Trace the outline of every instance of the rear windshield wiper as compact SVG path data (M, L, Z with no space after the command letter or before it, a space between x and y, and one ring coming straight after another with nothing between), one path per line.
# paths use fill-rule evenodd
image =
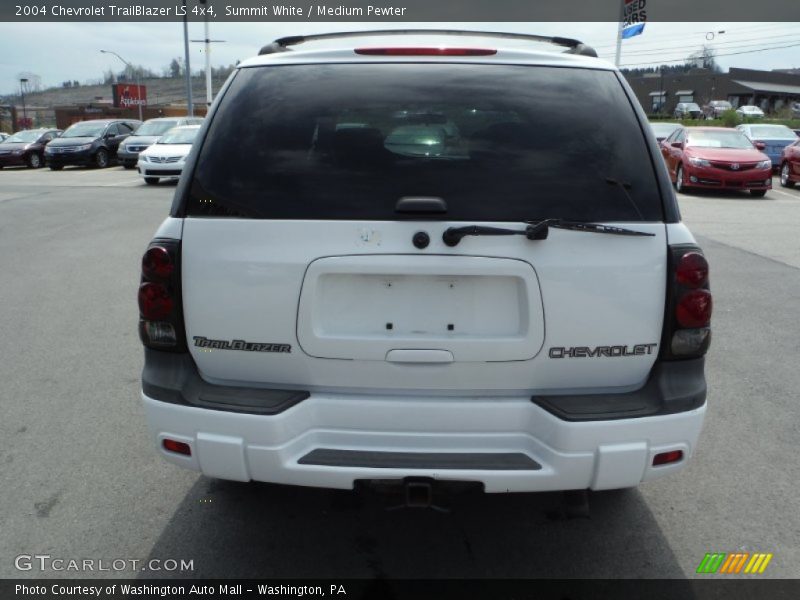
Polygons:
M530 222L524 230L520 230L474 225L459 227L451 227L444 231L442 238L444 243L451 247L455 246L466 236L506 235L522 235L531 240L542 240L547 239L550 227L554 228L605 234L629 236L655 236L655 234L617 227L588 222L574 221L559 219L546 219L536 222Z

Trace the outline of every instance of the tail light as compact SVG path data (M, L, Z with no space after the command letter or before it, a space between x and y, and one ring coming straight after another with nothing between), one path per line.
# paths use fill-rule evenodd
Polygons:
M191 456L191 447L187 443L174 440L170 439L164 439L162 445L164 449L170 452L181 454L187 456Z
M662 359L671 360L696 358L704 355L709 347L711 335L710 325L713 303L709 285L709 266L701 250L695 245L676 245L669 247L668 266L669 270L665 319L661 350Z
M180 276L180 241L176 240L157 239L150 244L142 259L141 281L138 293L138 301L140 317L139 326L140 337L145 347L172 352L186 352L185 331L182 310Z
M655 455L652 462L652 466L657 466L676 463L676 462L680 462L683 458L683 450L674 450L672 451L660 453Z

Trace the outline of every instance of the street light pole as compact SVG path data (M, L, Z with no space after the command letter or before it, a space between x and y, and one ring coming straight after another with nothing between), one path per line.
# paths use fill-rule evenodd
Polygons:
M27 120L25 100L24 89L24 84L28 82L28 78L20 78L20 85L21 97L23 108L23 125L27 125Z
M114 55L133 71L136 77L137 93L138 99L137 103L138 107L139 120L142 121L142 98L140 80L138 71L135 70L131 64L124 60L121 56L116 53L112 51L104 50L100 50L101 53L105 53Z

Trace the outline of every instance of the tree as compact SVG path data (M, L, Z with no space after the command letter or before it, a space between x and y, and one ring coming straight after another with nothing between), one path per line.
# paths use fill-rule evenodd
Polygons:
M712 71L718 73L722 72L722 70L716 62L716 57L714 49L704 44L700 49L687 57L687 64L693 64L697 69L701 67Z
M169 66L169 72L171 78L179 78L182 73L182 64L179 58L173 58Z

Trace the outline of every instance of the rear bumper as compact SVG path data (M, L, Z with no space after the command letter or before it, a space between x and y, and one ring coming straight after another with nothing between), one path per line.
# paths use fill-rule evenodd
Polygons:
M229 388L184 381L171 370L154 368L151 359L144 372L142 397L150 430L159 452L169 462L219 478L244 481L251 480L317 487L352 488L356 480L426 477L442 480L482 482L487 492L519 492L630 487L683 469L693 452L705 417L705 382L687 410L623 418L618 409L610 419L593 413L594 420L568 420L526 397L458 398L363 395L262 390L266 400L257 402L260 415L245 403L255 394L242 394L226 409ZM652 467L654 455L674 450L684 451L681 462ZM164 450L162 441L167 438L189 444L192 453L189 457ZM589 396L573 397L571 409L580 413ZM686 395L680 384L676 384L678 395ZM155 386L153 379L166 378ZM193 396L200 404L187 402Z

